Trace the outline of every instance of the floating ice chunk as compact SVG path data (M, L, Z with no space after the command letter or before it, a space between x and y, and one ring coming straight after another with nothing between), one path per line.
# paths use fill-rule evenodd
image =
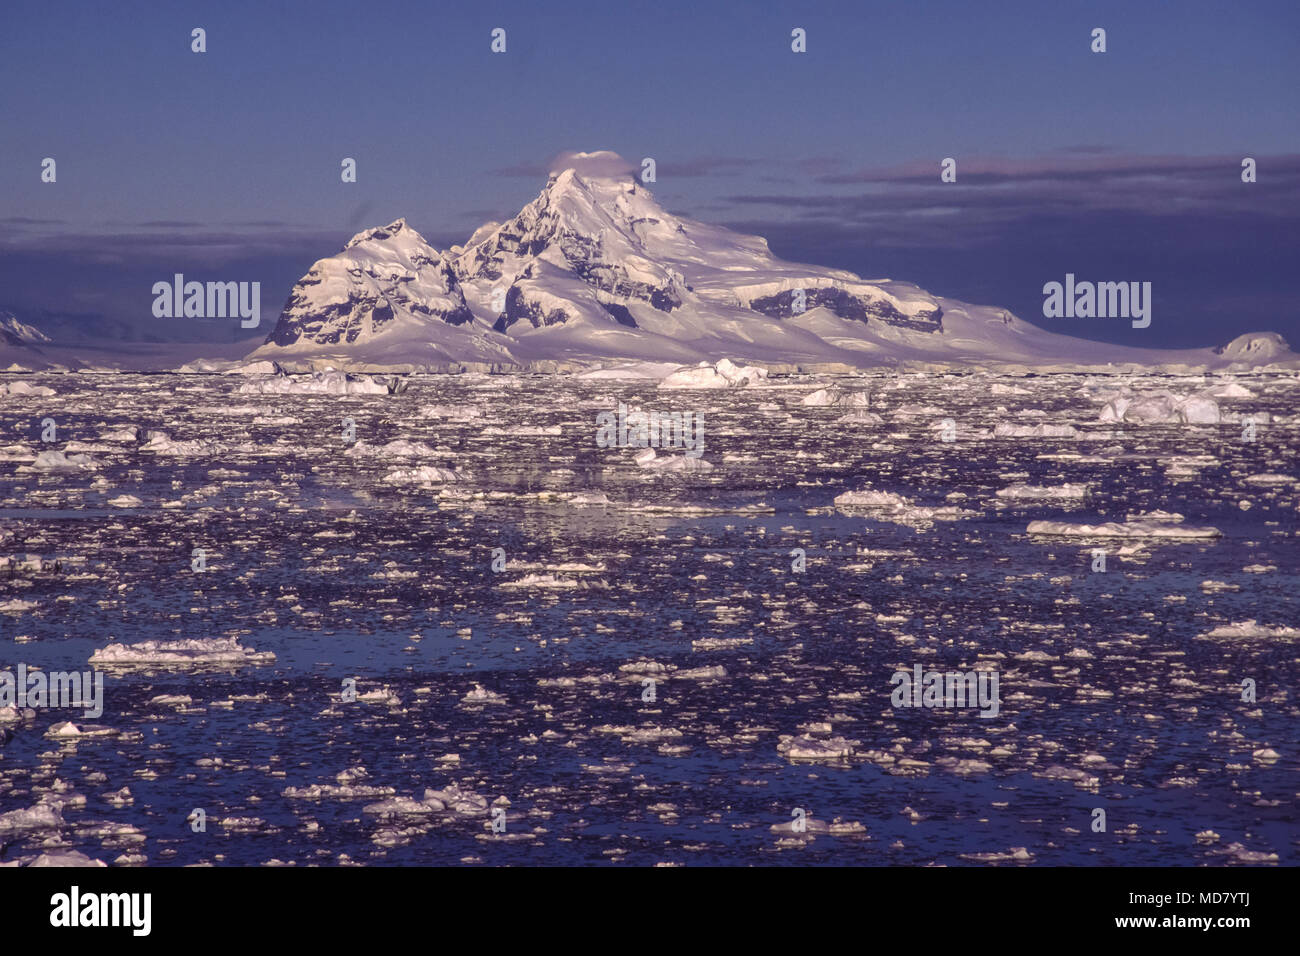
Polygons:
M837 506L847 506L867 508L896 509L903 509L911 506L911 500L897 494L890 492L866 489L858 491L847 491L835 497L834 502Z
M453 782L442 790L426 789L423 796L423 802L432 806L439 803L457 813L465 815L479 814L487 810L489 804L487 798L468 790L463 789Z
M605 494L600 492L578 492L561 496L567 503L576 507L589 507L608 506L613 504Z
M418 413L419 417L465 421L472 420L482 416L483 410L478 406L470 404L456 405L435 404L421 406Z
M98 441L120 443L129 443L137 441L139 437L139 431L135 427L125 426L120 426L101 430Z
M1178 400L1169 394L1130 400L1123 408L1122 414L1118 414L1114 420L1136 422L1165 422L1175 420Z
M1031 426L1027 425L1016 425L1000 421L994 428L993 435L998 438L1073 438L1078 437L1079 433L1077 429L1070 425L1055 425L1044 423Z
M1224 591L1237 591L1241 590L1240 586L1226 582L1206 579L1200 583L1200 588L1207 593L1216 593Z
M1068 483L1058 486L1039 486L1022 483L1016 483L999 490L996 494L998 498L1021 500L1029 499L1038 500L1083 499L1089 495L1090 485L1081 483L1075 484Z
M550 574L527 574L521 578L501 582L498 587L510 589L539 588L560 590L577 589L584 589L589 586L580 580L560 577Z
M413 442L398 438L383 445L374 445L359 440L348 448L344 455L350 458L390 459L395 458L430 457L438 453L425 443Z
M1077 537L1200 539L1219 537L1221 533L1217 528L1185 526L1169 520L1160 520L1150 515L1148 520L1137 520L1130 518L1124 523L1111 522L1095 525L1040 520L1028 523L1027 533L1031 535Z
M424 815L439 811L442 807L403 796L395 796L388 799L369 804L362 808L363 814L379 816L406 815Z
M78 850L59 850L44 852L26 866L33 868L61 867L94 868L107 867L107 864L99 860L91 858Z
M502 695L494 692L486 688L479 684L475 684L473 688L462 698L462 702L473 704L481 704L488 703L495 704L506 703L506 698Z
M248 382L240 385L237 391L241 394L323 394L346 395L389 394L389 385L364 377L354 377L335 369L312 374L311 378L304 379L288 376L279 376L260 381Z
M1251 398L1256 397L1254 393L1235 382L1229 382L1216 385L1206 390L1204 394L1214 398Z
M28 809L19 809L0 814L0 836L19 832L48 829L60 829L65 825L59 805L43 803L39 803Z
M1209 639L1276 639L1291 640L1300 638L1300 629L1284 626L1272 627L1259 624L1254 618L1241 622L1220 625L1201 635L1201 637Z
M715 366L716 371L735 386L755 385L768 377L768 369L755 365L739 366L730 360L723 357Z
M1214 855L1222 855L1229 856L1242 863L1257 863L1278 862L1279 858L1276 853L1249 850L1242 844L1235 842L1219 850L1208 851Z
M694 651L704 651L731 649L753 644L753 637L724 638L706 637L693 640L692 645Z
M971 516L977 513L954 506L931 507L918 505L906 497L890 492L867 489L856 491L847 491L834 498L836 508L846 513L869 512L874 517L899 524L928 523L938 520L953 520Z
M276 656L270 652L258 652L240 645L237 637L224 638L188 639L172 641L147 640L133 645L115 643L94 651L89 663L119 668L154 667L181 668L197 666L241 664L259 665L273 662Z
M68 455L61 451L49 450L37 454L30 468L34 470L61 470L84 471L97 469L100 465L89 456L84 454L76 454Z
M657 471L681 474L701 474L711 472L714 468L713 464L702 458L695 457L685 454L679 455L657 456L653 448L647 448L637 453L635 460L642 468Z
M620 665L619 672L638 675L645 674L662 674L670 672L674 667L657 661L644 659Z
M139 507L143 504L142 500L135 496L128 494L123 494L108 500L108 504L113 507L122 508L132 508Z
M936 761L936 765L950 772L963 776L989 772L992 768L991 764L982 760L970 758L943 757Z
M378 704L390 707L401 707L401 698L386 685L379 688L362 693L356 698L360 702L370 704Z
M266 824L263 819L256 817L226 817L219 820L218 824L225 829L238 832L254 832L264 829Z
M579 562L562 562L557 564L545 565L545 570L550 572L573 573L601 573L607 570L605 564L594 564Z
M1266 411L1255 411L1245 414L1234 416L1235 420L1244 422L1248 419L1258 425L1269 424L1275 422L1271 413ZM1277 422L1286 422L1287 418L1278 418Z
M54 724L46 731L45 736L57 739L76 738L94 736L104 736L113 733L111 729L99 727L84 727L80 728L71 721L62 721Z
M1177 410L1178 419L1183 422L1191 424L1218 424L1221 419L1220 406L1214 398L1204 395L1197 395L1188 398L1179 403Z
M215 452L218 446L213 442L199 439L184 441L173 440L168 433L158 430L151 430L146 433L147 442L140 447L141 451L164 455L184 456L210 454Z
M388 484L419 485L427 485L459 482L463 476L455 470L427 465L408 469L397 469L390 472L383 477L381 481Z
M282 791L282 796L291 799L320 800L328 799L347 800L392 796L396 792L394 788L387 786L374 786L358 784L313 784L306 787L289 787Z
M666 728L654 725L640 727L624 726L602 725L592 729L592 733L608 734L620 736L623 743L647 743L651 744L669 740L675 740L683 737L683 733L675 728Z
M1109 399L1101 411L1098 420L1105 422L1130 422L1152 424L1184 423L1197 424L1217 424L1222 420L1218 402L1210 395L1203 393L1187 396L1180 396L1167 391L1141 396L1125 391Z
M56 394L53 389L43 386L34 386L24 380L0 385L0 397L8 396L19 397L50 397Z
M831 827L824 821L809 817L806 817L799 822L800 826L796 828L796 821L792 819L787 822L770 826L770 832L778 834L796 836L807 834L828 833Z
M806 735L780 735L777 747L778 753L792 761L836 761L846 759L855 755L861 742L856 740L849 740L839 736L834 736L823 740Z
M865 408L869 406L869 394L865 391L847 392L837 387L827 387L815 391L805 396L801 401L801 405L808 407L840 407Z
M0 461L24 461L31 462L35 460L36 454L28 447L21 444L11 444L9 445L0 446Z
M678 670L672 674L673 678L692 680L714 680L726 678L727 673L724 667L720 665Z
M991 394L995 396L1014 395L1026 395L1031 394L1031 390L1013 385L1007 385L1000 383L994 383L991 387Z
M541 437L560 436L563 432L562 426L558 425L550 426L527 426L522 425L506 427L490 426L483 429L481 435L504 435Z
M1287 485L1296 483L1297 479L1289 475L1274 473L1262 473L1246 477L1243 481L1249 484L1269 487Z
M768 369L753 365L741 367L725 358L713 365L703 361L696 367L683 367L663 378L658 384L658 388L724 388L750 386L760 384L767 378Z
M962 858L977 862L1033 862L1034 856L1024 847L1011 847L1008 852L1002 853L998 852L968 853L958 854Z

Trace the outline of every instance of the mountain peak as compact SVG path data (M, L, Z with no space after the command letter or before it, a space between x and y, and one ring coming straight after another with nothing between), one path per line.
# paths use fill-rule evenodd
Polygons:
M654 202L648 190L640 189L632 176L595 176L571 168L550 175L547 183L533 204L539 214L546 208L554 209L567 208L571 214L580 214L584 219L601 209L605 215L619 220L628 214L628 201L639 195L642 202ZM668 215L656 207L658 214Z
M368 229L358 233L351 238L343 248L347 249L364 242L375 241L383 241L403 233L409 237L424 242L423 238L408 225L402 216L385 226Z

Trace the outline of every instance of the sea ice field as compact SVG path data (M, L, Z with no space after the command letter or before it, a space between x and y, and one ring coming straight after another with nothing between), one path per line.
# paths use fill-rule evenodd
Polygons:
M850 375L745 376L707 368L681 375L412 375L393 393L383 377L49 373L0 376L0 670L103 672L103 713L89 718L76 708L0 706L0 865L95 861L108 865L1287 865L1300 851L1300 623L1296 602L1300 379L1294 371L1199 375L1002 374L881 370ZM597 416L620 408L689 413L698 424L699 454L598 444ZM997 673L998 708L895 706L894 674L922 671Z

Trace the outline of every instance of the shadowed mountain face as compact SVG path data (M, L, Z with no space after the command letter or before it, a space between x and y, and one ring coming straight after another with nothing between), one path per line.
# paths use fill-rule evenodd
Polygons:
M355 344L385 333L402 316L459 325L473 319L448 260L434 249L401 218L388 226L364 231L353 238L337 256L318 261L295 286L275 328L266 341L283 347L304 341L325 345Z
M1271 361L1293 357L1276 336L1246 336L1259 347L1171 352L1103 345L1045 332L1002 309L976 306L933 295L907 282L862 278L847 271L783 261L774 256L763 239L675 216L663 209L645 187L628 175L596 175L569 168L553 173L542 192L513 218L479 228L466 245L438 251L402 219L358 234L337 255L318 261L294 287L279 321L254 359L419 368L459 362L522 364L538 361L632 360L689 362L731 357L760 362L831 362L853 366L925 362L1053 364L1223 364L1226 360Z

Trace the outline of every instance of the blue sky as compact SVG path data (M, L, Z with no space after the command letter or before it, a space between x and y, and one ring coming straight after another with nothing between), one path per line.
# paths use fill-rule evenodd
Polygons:
M658 160L657 198L672 212L762 233L781 256L916 282L933 292L1006 307L1053 330L1141 345L1217 344L1250 329L1272 329L1300 341L1293 296L1300 195L1300 6L1292 2L1007 2L546 4L405 2L37 3L8 0L0 44L0 304L33 318L48 311L149 327L150 286L179 270L200 278L261 280L266 313L277 314L295 278L361 228L403 216L437 245L463 240L482 221L510 216L542 188L547 160L563 150L606 150ZM1155 310L1152 328L1041 318L1042 286L1070 271L1085 279L1153 281ZM338 165L345 155L358 160L358 183L341 184ZM937 163L957 158L958 183L940 184ZM1259 160L1259 183L1240 183L1243 156ZM40 183L40 160L57 158L58 183ZM808 32L808 54L790 53L790 29ZM493 27L508 31L505 55L488 51ZM1106 28L1108 52L1090 52L1090 31ZM207 53L189 51L193 27L207 30Z

